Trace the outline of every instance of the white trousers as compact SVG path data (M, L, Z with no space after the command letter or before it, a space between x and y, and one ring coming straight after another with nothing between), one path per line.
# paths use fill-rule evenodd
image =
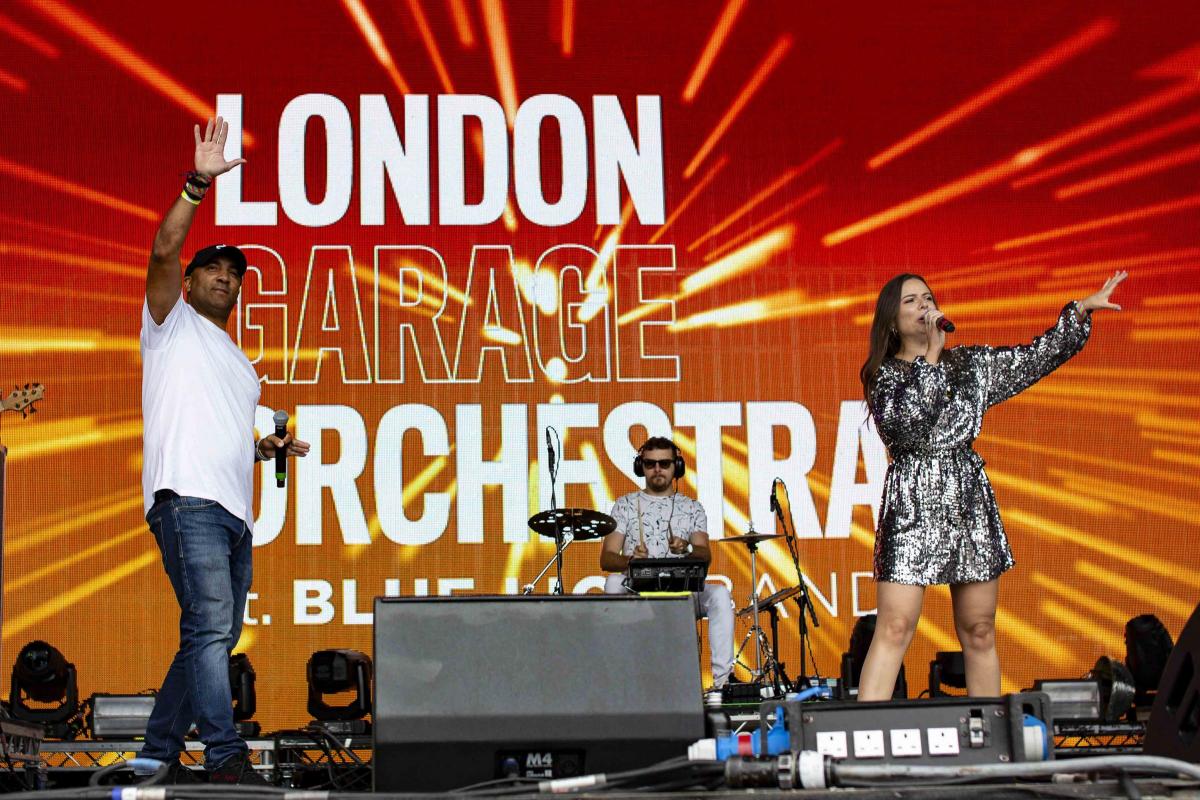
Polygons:
M714 688L721 688L727 683L734 660L734 611L731 596L727 588L721 583L706 582L703 591L692 595L695 602L697 618L708 617L708 632ZM613 573L606 577L604 590L606 594L623 594L630 593L624 585L626 576L622 573Z

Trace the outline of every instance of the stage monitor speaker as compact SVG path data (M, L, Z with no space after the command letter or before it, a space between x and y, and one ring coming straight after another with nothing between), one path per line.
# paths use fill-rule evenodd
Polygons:
M1162 674L1145 734L1143 749L1146 754L1169 757L1200 764L1200 646L1200 606L1197 606L1177 640Z
M559 777L636 768L686 754L688 745L705 735L694 611L691 597L578 596L480 597L376 599L374 611L375 704L374 711L374 787L377 792L444 791L506 776Z

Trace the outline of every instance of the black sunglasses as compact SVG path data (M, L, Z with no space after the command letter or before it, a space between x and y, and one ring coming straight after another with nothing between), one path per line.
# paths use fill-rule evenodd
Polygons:
M664 470L675 465L675 458L659 459L651 459L643 458L642 461L645 468L655 465Z

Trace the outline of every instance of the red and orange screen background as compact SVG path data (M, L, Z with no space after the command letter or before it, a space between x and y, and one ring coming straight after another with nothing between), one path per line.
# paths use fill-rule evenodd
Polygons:
M3 664L29 639L47 639L78 666L83 694L156 688L177 644L177 608L142 518L139 329L147 253L157 224L192 165L192 125L216 111L219 96L240 96L244 157L239 201L276 204L274 224L219 224L215 197L202 204L184 256L213 241L245 246L252 261L232 329L264 378L261 417L281 407L316 447L281 492L268 480L248 623L240 643L258 672L260 719L268 729L306 721L304 662L318 648L371 648L370 601L379 594L510 593L531 579L553 550L520 522L547 505L544 425L562 434L559 504L601 508L635 487L629 461L647 432L674 433L690 466L680 489L706 502L713 538L775 528L767 499L773 477L785 481L821 625L812 636L817 668L834 675L857 614L872 610L872 515L883 463L874 430L864 428L858 377L876 292L899 271L923 273L958 327L955 344L1026 342L1118 268L1132 273L1116 295L1125 311L1098 315L1090 344L1057 374L990 413L977 447L987 461L1018 564L1002 581L998 628L1005 689L1085 672L1101 653L1123 657L1122 623L1153 611L1177 634L1200 590L1197 359L1200 301L1200 15L1191 2L824 4L727 0L679 3L464 0L143 4L30 0L0 10L0 350L3 382L47 384L38 415L2 417L7 459ZM517 203L512 142L517 109L537 94L564 97L584 119L587 204L569 225L540 226ZM390 182L382 189L384 224L363 224L361 97L382 94L406 146L404 94L428 96L428 225L404 219ZM660 111L662 220L633 205L622 182L616 220L599 215L595 124L594 96L615 96L638 146L639 95ZM504 214L487 224L451 225L439 215L439 181L452 166L439 147L439 95L480 95L504 109L503 148L481 147L478 122L468 121L457 191L474 203L485 195L480 157L510 161ZM934 651L957 648L946 587L932 588L906 665L917 686ZM280 164L316 206L338 181L349 182L349 205L327 225L302 224L280 205ZM316 115L280 155L281 117L290 103L346 109L349 151ZM541 194L556 203L564 181L558 125L541 127ZM751 593L748 552L716 543L712 574L730 579L739 608ZM566 552L567 590L596 590L599 547L580 542ZM760 551L763 594L796 582L785 547L774 541ZM781 621L782 657L793 675L800 670L795 607Z

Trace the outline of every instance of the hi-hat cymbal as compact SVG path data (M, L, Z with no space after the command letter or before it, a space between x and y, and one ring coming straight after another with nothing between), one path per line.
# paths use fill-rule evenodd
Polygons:
M560 533L564 535L570 534L574 539L581 540L600 538L614 531L616 526L615 520L611 516L590 509L574 508L563 508L540 512L529 519L528 524L531 529L541 535L553 538Z
M783 538L781 534L769 533L750 533L746 534L719 539L717 543L729 543L756 544L763 541L779 538Z

